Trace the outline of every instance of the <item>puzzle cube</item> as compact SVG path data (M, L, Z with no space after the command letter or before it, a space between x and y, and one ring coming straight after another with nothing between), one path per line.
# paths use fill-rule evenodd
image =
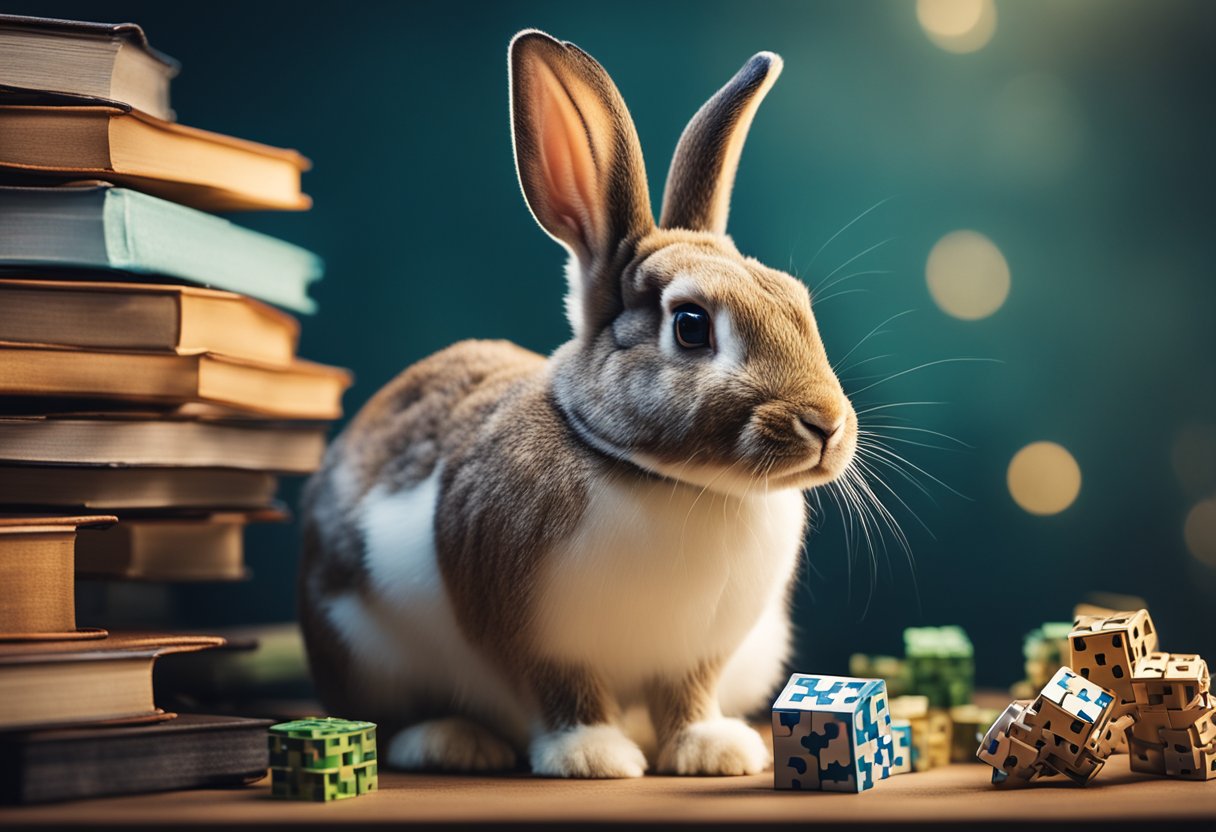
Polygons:
M910 723L912 744L911 759L912 770L918 772L928 770L936 756L930 753L930 736L929 701L927 697L916 695L904 695L892 699L890 703L892 718L906 720Z
M1153 652L1136 663L1132 680L1138 719L1132 727L1130 748L1132 769L1139 772L1199 780L1216 779L1216 704L1210 691L1210 679L1206 662L1197 655Z
M907 628L904 632L905 650L910 692L928 697L932 706L946 708L971 702L974 683L974 668L973 647L965 632L959 626Z
M977 752L978 758L994 767L993 784L1009 786L1025 785L1041 777L1060 774L1080 785L1089 783L1113 751L1116 735L1124 733L1135 717L1128 712L1111 721L1117 704L1112 693L1084 679L1065 666L1057 672L1032 703L1014 702L1000 715L987 732Z
M1202 698L1210 689L1210 677L1206 663L1199 655L1156 652L1152 652L1135 663L1131 684L1134 699L1140 710L1183 710L1200 707Z
M1147 610L1142 609L1132 612L1121 612L1108 616L1078 616L1069 635L1070 653L1068 665L1084 678L1112 692L1119 701L1119 712L1129 710L1134 698L1131 682L1133 668L1138 661L1157 649L1157 634Z
M375 724L341 719L315 717L274 725L269 730L270 767L272 782L271 796L322 802L353 797L376 790L378 777Z
M892 775L909 773L913 771L912 762L913 746L911 721L904 719L892 718L891 725L893 744L893 751L891 771Z
M776 789L833 791L859 793L874 787L876 782L891 775L895 755L885 682L881 680L802 674L795 673L772 706L774 753L774 785Z

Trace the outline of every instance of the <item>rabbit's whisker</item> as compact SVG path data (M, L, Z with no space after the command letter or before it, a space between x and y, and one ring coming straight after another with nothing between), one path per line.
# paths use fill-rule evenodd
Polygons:
M975 357L960 357L940 359L924 363L890 375L883 379L860 389L852 392L853 396L859 395L879 385L903 376L935 366L958 363L994 363L998 364L1005 363L998 359Z
M826 240L815 253L808 264L808 269L816 260L828 247L832 243L856 223L880 207L894 199L894 195L882 199L863 211L848 222Z

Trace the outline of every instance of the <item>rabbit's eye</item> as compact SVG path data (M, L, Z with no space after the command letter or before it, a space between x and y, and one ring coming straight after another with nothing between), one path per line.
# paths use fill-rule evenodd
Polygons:
M686 349L704 348L710 345L711 333L711 320L708 312L696 304L687 303L679 306L674 310L674 329L675 337L680 346Z

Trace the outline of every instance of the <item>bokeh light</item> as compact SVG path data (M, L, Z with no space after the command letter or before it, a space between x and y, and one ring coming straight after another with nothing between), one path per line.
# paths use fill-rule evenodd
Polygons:
M944 50L957 53L967 53L979 50L991 40L996 30L996 9L993 0L917 0L916 10L918 21L931 41Z
M972 320L984 318L994 313L1006 300L1010 287L1010 271L1003 254L987 236L971 230L960 230L949 233L938 241L931 250L926 265L926 279L932 299L946 313L959 319Z
M1184 527L1184 536L1187 547L1193 556L1201 562L1216 568L1216 497L1200 501L1188 513Z
M1045 515L1057 514L1068 508L1078 496L1081 485L1081 472L1078 464L1069 451L1057 443L1046 441L1039 441L1026 446L1017 452L1012 459L1008 468L1007 481L1010 494L1018 505L1030 514Z
M1206 423L1194 423L1183 427L1177 432L1172 447L1171 456L1174 472L1183 491L1190 497L1198 497L1216 489L1216 424Z

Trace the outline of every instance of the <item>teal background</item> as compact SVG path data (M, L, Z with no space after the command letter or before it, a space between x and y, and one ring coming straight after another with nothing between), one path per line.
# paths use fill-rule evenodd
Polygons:
M1104 589L1147 598L1167 649L1216 654L1216 572L1187 553L1182 523L1193 504L1216 493L1212 446L1182 446L1197 473L1182 482L1170 461L1182 432L1216 432L1216 291L1214 287L1212 50L1216 4L1173 0L999 1L996 37L973 55L948 54L926 39L910 2L648 2L389 3L10 2L9 12L142 24L154 45L183 61L172 95L181 122L301 150L316 164L304 181L316 204L309 214L243 215L240 222L308 246L327 260L328 275L315 291L321 312L304 321L303 355L353 368L359 379L345 401L351 413L400 368L462 337L503 337L545 353L564 341L562 253L535 225L518 194L508 133L505 49L516 29L537 26L581 45L610 70L631 109L641 137L656 207L673 146L688 117L753 53L765 48L782 54L787 69L759 112L741 163L730 230L742 251L815 282L853 256L887 239L847 269L891 271L854 278L815 308L830 356L841 356L885 317L913 309L859 349L854 358L884 356L860 367L848 387L938 359L994 359L941 364L901 376L860 395L858 403L937 401L900 412L915 425L953 435L974 448L954 452L902 445L909 460L968 497L963 499L920 475L929 497L896 476L890 482L924 524L893 504L916 556L913 568L889 536L875 556L847 545L835 510L819 518L796 599L802 669L843 671L853 650L897 651L904 625L958 622L976 642L980 682L997 686L1019 677L1022 634L1044 620L1066 619L1084 593ZM291 526L254 528L248 539L253 582L174 590L180 621L200 626L287 618L293 609L297 530ZM960 227L991 237L1011 265L1012 293L995 316L971 323L943 315L927 294L923 264L934 241ZM1004 483L1007 464L1017 449L1040 438L1060 442L1076 456L1085 479L1077 503L1056 517L1033 517L1015 506ZM1025 75L1054 78L1055 99L1018 110L1014 83ZM815 250L852 219L884 200L817 255Z

